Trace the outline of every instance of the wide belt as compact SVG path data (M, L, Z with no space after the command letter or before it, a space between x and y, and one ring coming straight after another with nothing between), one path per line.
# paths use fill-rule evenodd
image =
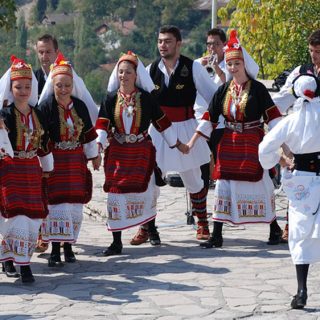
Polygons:
M37 150L32 150L30 151L14 151L14 157L20 159L31 159L37 156Z
M245 130L251 129L253 128L262 127L262 122L261 124L260 120L256 120L258 121L246 122L229 122L225 121L225 127L231 130L238 132L242 132Z
M133 134L124 134L114 133L113 137L121 144L126 143L134 143L143 141L148 135L148 131L147 130L137 135Z
M54 144L54 148L56 149L65 150L74 150L81 146L80 142L76 141L60 141L62 142L57 142Z
M162 111L165 113L171 122L180 122L195 118L194 114L194 110L192 106L173 106L175 107L167 106L161 106Z
M314 172L318 175L320 175L320 152L314 152L316 153L298 154L294 154L294 157L295 169L301 171Z

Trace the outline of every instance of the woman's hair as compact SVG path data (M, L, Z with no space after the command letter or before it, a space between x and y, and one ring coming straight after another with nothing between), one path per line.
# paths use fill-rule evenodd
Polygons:
M320 45L320 29L319 29L315 31L309 36L308 40L308 44L313 45L311 46L315 46Z

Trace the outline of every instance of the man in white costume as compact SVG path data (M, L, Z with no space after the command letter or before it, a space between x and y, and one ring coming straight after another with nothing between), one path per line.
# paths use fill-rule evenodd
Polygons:
M194 105L197 92L199 92L208 105L211 100L217 88L216 84L212 82L205 68L198 62L196 62L180 54L182 39L180 31L176 26L164 26L160 28L158 36L158 49L161 57L147 67L151 77L155 85L154 95L163 110L171 121L173 129L177 132L178 136L182 143L188 142L197 126L197 122L194 115ZM164 174L169 171L174 171L179 173L184 185L190 194L193 214L197 216L198 220L197 239L204 240L209 238L209 232L207 216L207 207L206 203L207 191L202 180L200 166L210 161L210 150L205 140L201 142L188 154L182 154L175 148L171 150L162 137L152 125L150 128L150 134L157 151L156 156L156 160L158 165ZM138 234L132 239L131 244L139 244L145 242L149 236L151 245L160 245L159 233L154 229L154 220L140 228ZM149 228L149 234L145 229Z
M309 264L320 261L320 215L319 211L320 197L320 142L319 138L320 132L320 88L318 79L312 74L305 74L297 77L293 82L293 94L297 99L294 106L296 111L285 118L274 127L264 138L259 147L259 159L262 166L267 170L280 161L279 147L286 144L294 155L294 171L285 170L283 176L283 186L289 200L289 219L290 223L289 234L289 247L293 262L296 267L298 290L291 303L292 309L301 309L306 305L307 297L307 279ZM291 163L282 158L279 164L291 168Z

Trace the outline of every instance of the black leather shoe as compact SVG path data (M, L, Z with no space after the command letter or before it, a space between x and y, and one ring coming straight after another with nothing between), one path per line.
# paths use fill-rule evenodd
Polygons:
M216 247L217 248L222 247L223 243L223 239L222 236L211 236L208 241L207 241L200 243L200 246L205 249Z
M9 277L19 278L20 276L13 264L13 261L6 261L2 263L2 271L5 272L6 276Z
M73 252L73 251L69 252L65 252L64 254L64 258L66 263L74 263L76 262L76 258Z
M154 246L158 246L161 245L161 240L159 234L159 233L156 229L153 231L149 231L149 236L150 244Z
M24 283L31 283L35 282L35 279L32 273L30 266L21 266L20 269L21 281Z
M64 246L64 256L65 262L70 263L74 263L76 262L76 258L72 249L72 245L69 243L64 243L63 248Z
M294 296L292 301L291 302L291 308L294 309L303 309L305 307L307 300L307 291L305 290L299 290L297 294L297 295Z
M104 249L102 253L104 256L108 256L119 255L122 253L122 244L120 245L113 243L105 250Z
M270 233L269 239L267 243L267 245L277 245L281 243L282 236L282 232L283 233L281 229L278 230L274 232Z
M63 264L61 260L61 256L57 254L51 254L48 260L48 266L51 267L62 266Z

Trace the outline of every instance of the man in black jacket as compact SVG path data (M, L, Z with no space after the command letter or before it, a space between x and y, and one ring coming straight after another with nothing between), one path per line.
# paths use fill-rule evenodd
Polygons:
M50 71L50 66L55 60L57 56L58 52L58 43L55 37L48 34L46 34L38 38L36 45L36 50L37 54L41 67L35 71L35 75L38 81L38 93L40 97L42 91L46 81L48 75Z

